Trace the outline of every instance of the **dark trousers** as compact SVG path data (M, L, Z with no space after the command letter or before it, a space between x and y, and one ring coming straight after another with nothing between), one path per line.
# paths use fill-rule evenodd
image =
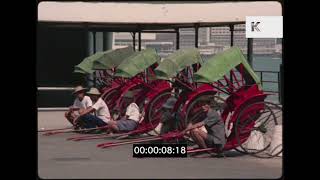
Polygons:
M97 126L100 127L105 126L108 124L101 119L95 116L90 114L87 114L81 117L80 118L81 123L82 121L83 127L84 128L96 128Z

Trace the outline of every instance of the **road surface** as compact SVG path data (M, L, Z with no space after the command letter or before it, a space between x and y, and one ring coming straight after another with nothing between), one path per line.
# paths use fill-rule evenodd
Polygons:
M132 145L127 145L105 149L100 149L96 147L97 144L109 141L116 141L111 139L101 139L86 141L66 141L66 137L77 136L80 134L60 134L52 136L44 136L39 133L38 138L38 175L42 178L58 179L75 178L102 178L106 179L127 178L150 178L155 179L172 178L191 179L200 178L278 178L282 176L282 157L270 159L261 159L245 155L242 155L232 151L226 153L228 157L222 159L206 157L206 154L197 158L192 157L186 158L132 158ZM55 128L66 127L70 125L63 119L63 112L38 112L38 129L43 128Z

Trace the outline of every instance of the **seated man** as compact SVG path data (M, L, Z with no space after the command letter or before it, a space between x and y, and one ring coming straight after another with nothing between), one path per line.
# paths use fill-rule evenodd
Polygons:
M107 124L111 119L111 118L108 107L107 106L100 96L101 94L98 89L94 88L91 88L87 93L90 97L94 104L90 107L87 108L81 112L80 111L80 115L76 118L75 117L74 123L84 123L83 128L93 128L100 127L108 125ZM94 115L90 114L92 113L96 114Z
M195 143L199 145L200 148L204 148L213 147L217 148L218 152L218 156L220 157L224 154L222 154L223 148L226 142L225 131L224 123L222 118L221 118L219 114L214 108L213 102L207 99L201 99L204 103L203 107L202 105L202 110L207 113L207 117L202 121L194 124L190 123L186 126L188 127L181 133L187 133L185 132L190 131L191 138L195 141ZM198 128L199 127L203 126L204 125L208 133L205 132Z
M139 122L140 116L140 111L138 106L135 102L135 100L134 95L132 91L128 91L124 96L123 99L125 104L129 104L126 109L126 111L125 116L120 119L120 120L115 121L111 121L108 123L109 127L108 125L109 132L116 132L114 133L123 132L128 132L133 130L137 128Z
M74 118L80 113L77 111L82 111L82 110L87 108L91 106L92 106L92 102L90 98L91 97L85 96L85 92L86 88L84 88L81 86L77 86L72 94L76 96L76 97L73 104L65 114L66 119L73 125L75 124L73 122Z
M174 112L172 112L172 110L177 100L175 97L171 97L163 104L162 109L162 113L161 122L160 122L162 125L160 130L160 134L164 134L174 130L177 129L177 120L176 113Z

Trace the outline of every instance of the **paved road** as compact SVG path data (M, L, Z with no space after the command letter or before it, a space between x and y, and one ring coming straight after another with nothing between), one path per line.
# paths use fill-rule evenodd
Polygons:
M237 178L279 178L282 174L282 158L266 159L261 159L248 156L243 156L233 152L228 152L229 157L223 159L211 158L146 158L140 159L136 158L132 158L132 145L128 145L116 147L109 149L102 149L96 148L96 144L113 140L101 140L81 141L77 142L71 141L66 141L67 137L75 136L77 134L62 134L51 136L42 136L39 132L38 139L38 173L41 178L114 178L150 178L154 179L161 178ZM38 128L55 128L69 126L64 120L62 112L38 112Z

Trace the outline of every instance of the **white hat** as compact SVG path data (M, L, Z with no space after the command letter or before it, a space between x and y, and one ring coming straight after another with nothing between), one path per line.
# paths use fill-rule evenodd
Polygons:
M74 94L80 91L86 90L87 89L81 86L76 86L73 93L71 94Z
M91 89L87 92L87 94L94 95L100 95L101 94L97 88L91 87L93 88L89 88Z

